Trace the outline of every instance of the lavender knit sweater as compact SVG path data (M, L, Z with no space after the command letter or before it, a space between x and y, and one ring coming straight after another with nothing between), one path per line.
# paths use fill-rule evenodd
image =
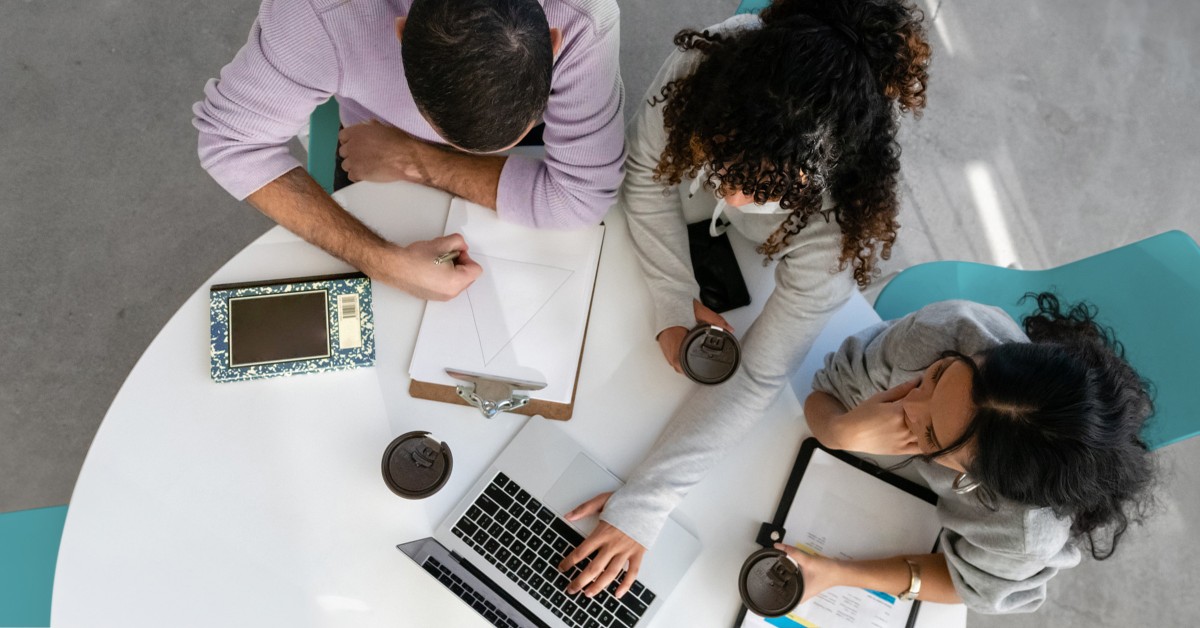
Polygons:
M306 125L311 111L331 95L337 95L344 126L375 118L431 142L444 143L418 112L407 85L401 61L401 48L394 31L395 18L407 15L412 0L264 0L247 42L217 78L206 83L204 100L193 105L194 125L199 131L199 154L202 166L231 194L240 200L300 164L290 156L284 144ZM532 226L562 228L597 223L614 200L624 172L623 90L618 67L619 15L615 0L541 0L551 27L562 29L563 42L553 69L552 92L544 118L545 159L510 156L501 173L496 210L503 219Z

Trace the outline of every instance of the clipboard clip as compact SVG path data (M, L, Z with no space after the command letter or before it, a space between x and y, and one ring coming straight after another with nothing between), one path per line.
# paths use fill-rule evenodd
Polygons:
M769 548L773 547L775 543L781 543L786 533L784 527L770 523L763 522L761 525L755 541L761 546L765 548Z
M497 413L513 411L523 407L530 402L529 396L517 394L517 391L533 391L545 388L545 383L525 380L502 378L466 371L462 371L446 368L447 375L467 383L456 385L456 394L470 405L477 408L485 418L493 418Z

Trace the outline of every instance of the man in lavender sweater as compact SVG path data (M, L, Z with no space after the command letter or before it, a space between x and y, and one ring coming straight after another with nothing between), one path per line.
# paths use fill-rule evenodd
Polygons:
M597 223L612 202L624 174L623 89L618 68L619 18L616 0L264 0L245 47L205 88L205 99L193 106L202 166L234 197L243 199L291 231L378 279L423 298L452 299L482 272L465 252L467 245L459 234L403 245L386 241L341 208L289 154L285 143L305 126L313 109L333 94L340 103L342 166L352 180L408 180L439 188L496 211L502 219L535 227L568 228ZM544 122L544 159L493 154L515 145L539 121ZM455 264L434 265L434 258L453 249L464 251Z

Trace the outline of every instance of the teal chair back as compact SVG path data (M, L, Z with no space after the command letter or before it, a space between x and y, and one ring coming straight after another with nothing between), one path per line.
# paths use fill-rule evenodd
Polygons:
M0 514L0 626L44 627L50 625L51 597L58 552L68 506L59 506Z
M331 98L316 108L310 117L309 144L308 148L307 169L311 177L329 193L333 193L340 126L339 106L335 98Z
M754 13L756 14L760 12L771 4L771 0L741 0L739 5L734 14L736 15L748 13Z
M1098 307L1098 321L1113 328L1134 368L1154 385L1156 414L1147 424L1143 437L1151 448L1163 447L1200 433L1200 384L1196 382L1200 367L1200 250L1195 241L1181 231L1171 231L1063 266L1045 270L1017 270L967 262L931 262L904 270L883 289L874 306L883 320L899 318L934 302L951 299L964 299L1001 307L1017 321L1032 311L1034 303L1018 304L1022 296L1030 292L1053 291L1067 303L1085 300Z

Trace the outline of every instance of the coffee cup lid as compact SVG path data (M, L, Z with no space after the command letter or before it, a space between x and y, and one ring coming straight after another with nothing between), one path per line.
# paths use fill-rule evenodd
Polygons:
M690 331L683 341L680 352L680 362L685 374L694 381L704 384L718 384L730 378L739 366L740 360L740 345L736 337L718 326L700 325Z
M388 487L399 496L411 499L422 499L435 493L445 484L452 470L453 460L449 446L423 431L413 431L400 436L391 442L385 451L382 461L382 472L384 480Z
M785 615L797 606L803 595L804 584L802 574L797 563L784 552L773 548L765 548L754 553L744 562L739 579L739 591L743 602L749 610L763 617L777 617Z

